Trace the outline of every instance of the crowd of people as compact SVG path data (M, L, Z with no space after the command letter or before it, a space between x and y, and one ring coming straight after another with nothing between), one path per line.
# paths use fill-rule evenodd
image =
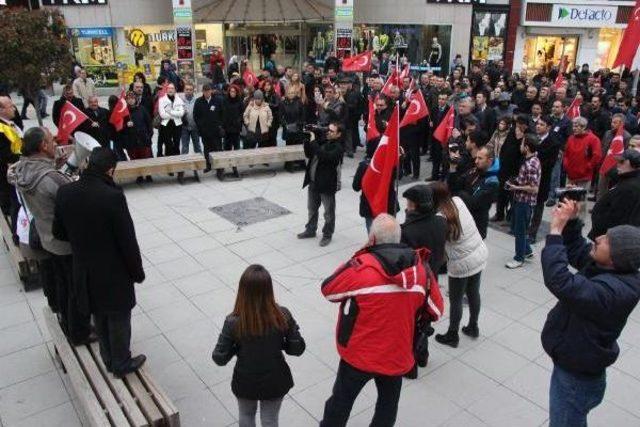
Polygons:
M138 247L124 194L111 180L116 162L153 156L152 135L158 129L156 156L202 151L209 165L210 152L275 146L280 134L286 144L303 144L307 159L303 187L307 187L309 221L298 239L316 238L320 205L324 210L321 246L329 245L335 229L336 194L341 188L343 162L364 145L364 154L353 179L353 190L362 191L362 181L396 107L402 120L418 90L429 108L429 115L400 129L401 159L397 176L404 184L428 176L402 193L407 211L403 225L394 218L401 206L395 182L390 182L388 212L375 216L364 192L360 197L359 215L364 218L369 237L365 246L321 284L321 292L328 301L340 304L336 343L340 359L335 384L324 410L322 426L346 426L354 400L367 382L374 379L378 394L372 425L391 426L395 424L403 377L416 378L418 367L428 363L428 338L445 308L436 278L448 276L449 324L446 333L435 335L436 342L455 348L460 344L459 331L474 339L480 337L481 277L489 256L486 240L491 222L505 227L514 237L514 256L505 266L514 270L535 259L532 244L537 241L545 208L554 208L541 260L545 285L559 301L549 314L542 335L543 347L555 364L550 387L550 426L585 425L588 412L603 400L607 367L614 363L620 351L616 341L640 296L640 108L630 89L630 77L603 69L591 74L587 64L566 74L555 68L530 76L507 73L502 62L453 68L449 75L409 73L389 86L386 78L398 71L388 60L364 75L340 72L340 61L328 61L323 68L306 63L302 72L273 65L247 81L248 62L235 60L196 96L194 83L182 81L167 62L153 92L140 73L125 94L130 114L123 129L117 132L108 118L119 99L111 97L108 110L100 106L83 70L53 106L54 123L59 123L60 108L68 100L91 118L78 129L91 134L103 147L93 151L88 166L76 183L55 168L55 141L47 129L33 128L23 133L15 107L8 97L0 97L0 164L3 213L10 214L22 206L42 245L38 249L29 232L20 242L44 254L44 292L72 343L86 343L96 331L105 366L120 377L144 364L145 356L130 357L130 312L135 304L134 284L145 280ZM259 402L262 425L276 425L281 402L295 381L282 353L301 357L306 345L293 314L276 303L269 271L254 264L241 275L234 311L227 317L212 355L220 366L237 357L231 387L238 400L240 426L254 425ZM455 114L448 140L440 141L433 134L452 110ZM592 201L590 241L580 235L588 213L588 201ZM361 120L379 136L361 140ZM468 325L460 326L465 296L470 313ZM431 164L430 174L424 174L425 158Z

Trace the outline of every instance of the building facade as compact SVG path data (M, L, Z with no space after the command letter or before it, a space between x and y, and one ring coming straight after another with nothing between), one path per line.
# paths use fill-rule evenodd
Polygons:
M616 56L628 18L634 6L634 1L580 1L564 0L557 2L546 0L523 1L520 23L516 32L516 43L514 53L514 71L534 74L540 69L558 65L564 56L569 70L586 63L594 69L611 67Z

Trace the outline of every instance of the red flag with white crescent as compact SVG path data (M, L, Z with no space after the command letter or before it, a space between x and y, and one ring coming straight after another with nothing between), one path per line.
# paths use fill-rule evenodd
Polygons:
M391 96L390 89L391 91L391 86L399 86L399 81L397 69L394 69L391 74L388 78L381 91L381 92L387 96Z
M89 119L87 115L70 102L66 101L60 112L60 118L58 126L57 142L62 145L67 145L70 136L80 124Z
M126 99L125 91L123 90L110 116L109 121L115 128L118 132L122 130L124 126L124 119L130 115L127 104Z
M455 112L453 106L450 107L445 116L434 132L433 137L440 142L442 146L446 146L450 137L451 137L455 122Z
M394 174L394 170L399 164L399 106L395 106L387 127L371 160L364 175L362 182L362 192L369 204L373 218L380 214L388 212L389 190L392 183L395 178Z
M158 112L159 100L166 94L168 86L168 83L165 82L157 92L153 108L153 112L154 116L159 113Z
M617 161L615 156L621 155L624 151L624 125L620 125L617 131L615 136L612 141L604 159L602 165L600 169L600 175L605 176L612 168L616 166Z
M567 111L567 116L571 119L573 119L581 116L580 107L582 104L582 98L576 97L571 104L568 110Z
M368 116L368 120L366 130L366 140L367 142L379 137L380 137L380 134L375 123L375 109L374 107L375 101L369 97Z
M342 72L371 72L372 62L371 60L372 56L372 51L366 51L357 55L345 58L342 63Z
M429 115L429 111L423 96L422 92L420 90L416 90L411 94L410 101L409 105L400 125L402 127L415 123L421 119Z
M247 67L243 73L242 77L245 84L245 85L250 86L257 86L258 82L258 79L253 71L248 67Z
M636 3L633 9L629 15L629 20L626 28L624 31L617 55L612 67L613 68L624 65L631 70L637 69L640 65L640 49L638 48L640 45L640 0L636 0Z
M401 81L403 81L404 78L409 77L410 77L410 63L406 63L403 68L400 74L399 79Z

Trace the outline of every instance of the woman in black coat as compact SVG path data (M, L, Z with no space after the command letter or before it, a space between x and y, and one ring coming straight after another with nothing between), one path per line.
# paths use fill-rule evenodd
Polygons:
M503 221L505 218L505 214L511 203L511 192L505 189L505 184L509 179L517 176L523 158L520 149L520 145L525 133L520 126L516 124L513 129L509 132L501 149L499 157L500 162L499 181L499 189L496 213L491 221Z
M250 265L240 277L238 292L233 312L227 317L212 356L215 363L221 366L226 365L235 354L237 358L231 385L232 391L238 400L239 410L239 426L255 425L255 416L259 401L262 425L278 425L279 410L283 398L294 385L290 369L282 352L296 356L302 355L305 349L305 342L301 335L297 324L288 310L276 304L273 293L272 280L267 270L260 265Z
M279 111L279 120L283 127L283 138L287 145L297 145L302 144L303 129L305 121L305 112L304 105L294 89L290 88L287 92L286 96L280 104ZM304 168L304 161L299 162L285 162L285 169L291 172L295 163L301 163Z
M280 126L280 116L279 111L280 103L280 96L275 92L274 85L271 80L265 80L263 88L264 100L269 106L271 110L273 119L271 127L269 128L268 137L268 142L266 146L277 146L277 133Z
M224 133L224 151L235 150L240 149L240 135L242 128L244 108L244 104L241 95L242 91L237 85L230 85L228 93L223 102L222 113L222 117Z

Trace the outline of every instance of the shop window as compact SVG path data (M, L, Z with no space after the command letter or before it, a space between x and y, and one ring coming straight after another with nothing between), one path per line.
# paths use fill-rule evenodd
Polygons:
M597 49L597 57L594 65L595 69L606 68L610 68L612 65L617 55L622 38L623 33L623 29L602 28L599 33L599 37Z
M566 57L567 65L566 69L570 71L575 68L578 40L578 36L572 36L560 37L550 35L546 36L530 36L525 39L525 43L522 70L529 75L534 75L541 70L548 71L553 67L559 65L563 56Z
M95 80L97 86L116 86L118 82L115 64L113 37L113 28L74 28L69 30L71 42L75 58L87 71L90 76Z

